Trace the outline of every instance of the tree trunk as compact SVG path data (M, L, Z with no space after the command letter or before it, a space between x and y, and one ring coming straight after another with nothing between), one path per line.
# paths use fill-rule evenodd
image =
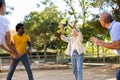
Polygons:
M97 53L98 63L99 61L99 46L97 46Z
M94 54L94 45L92 43L92 54Z
M46 55L47 47L47 41L45 37L44 40L44 59L46 63L47 57L47 53ZM45 33L45 35L46 35L46 34Z

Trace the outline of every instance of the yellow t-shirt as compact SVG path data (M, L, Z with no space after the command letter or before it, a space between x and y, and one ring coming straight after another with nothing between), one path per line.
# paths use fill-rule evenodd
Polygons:
M20 36L17 34L16 33L13 37L13 39L15 43L17 49L21 54L22 55L26 53L27 49L27 44L28 46L27 42L30 41L30 37L26 34L24 34L21 36Z

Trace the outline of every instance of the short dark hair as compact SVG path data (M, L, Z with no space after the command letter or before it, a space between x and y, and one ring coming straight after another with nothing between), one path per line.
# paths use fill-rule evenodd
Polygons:
M2 4L5 4L5 0L0 0L0 9L2 6Z
M21 23L18 23L16 26L16 31L17 33L19 29L25 25Z
M103 12L100 17L100 18L106 22L107 23L111 23L113 20L113 18L111 14L107 12Z

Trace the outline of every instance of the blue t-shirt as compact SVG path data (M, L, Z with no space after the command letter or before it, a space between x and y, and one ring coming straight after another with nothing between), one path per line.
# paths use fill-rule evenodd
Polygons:
M113 21L110 25L109 29L110 33L110 34L112 41L120 40L120 23L115 21ZM117 53L120 54L120 50L117 50Z

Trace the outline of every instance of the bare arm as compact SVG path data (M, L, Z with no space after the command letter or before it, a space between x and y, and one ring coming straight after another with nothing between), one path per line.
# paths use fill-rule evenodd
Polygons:
M92 43L95 43L97 45L102 46L109 49L114 49L119 50L120 48L120 40L115 41L108 43L105 42L94 37L91 38Z
M27 42L28 46L27 52L30 53L31 53L32 47L32 45L30 41Z
M12 53L11 54L14 58L19 57L19 53L16 48L14 42L12 38L12 31L8 31L6 34L5 38L6 40L6 44L9 49L10 49Z
M120 41L114 41L110 43L108 43L102 42L98 40L96 44L102 46L106 48L119 50L120 48Z
M12 53L12 51L8 49L3 45L0 45L0 48L10 53Z

